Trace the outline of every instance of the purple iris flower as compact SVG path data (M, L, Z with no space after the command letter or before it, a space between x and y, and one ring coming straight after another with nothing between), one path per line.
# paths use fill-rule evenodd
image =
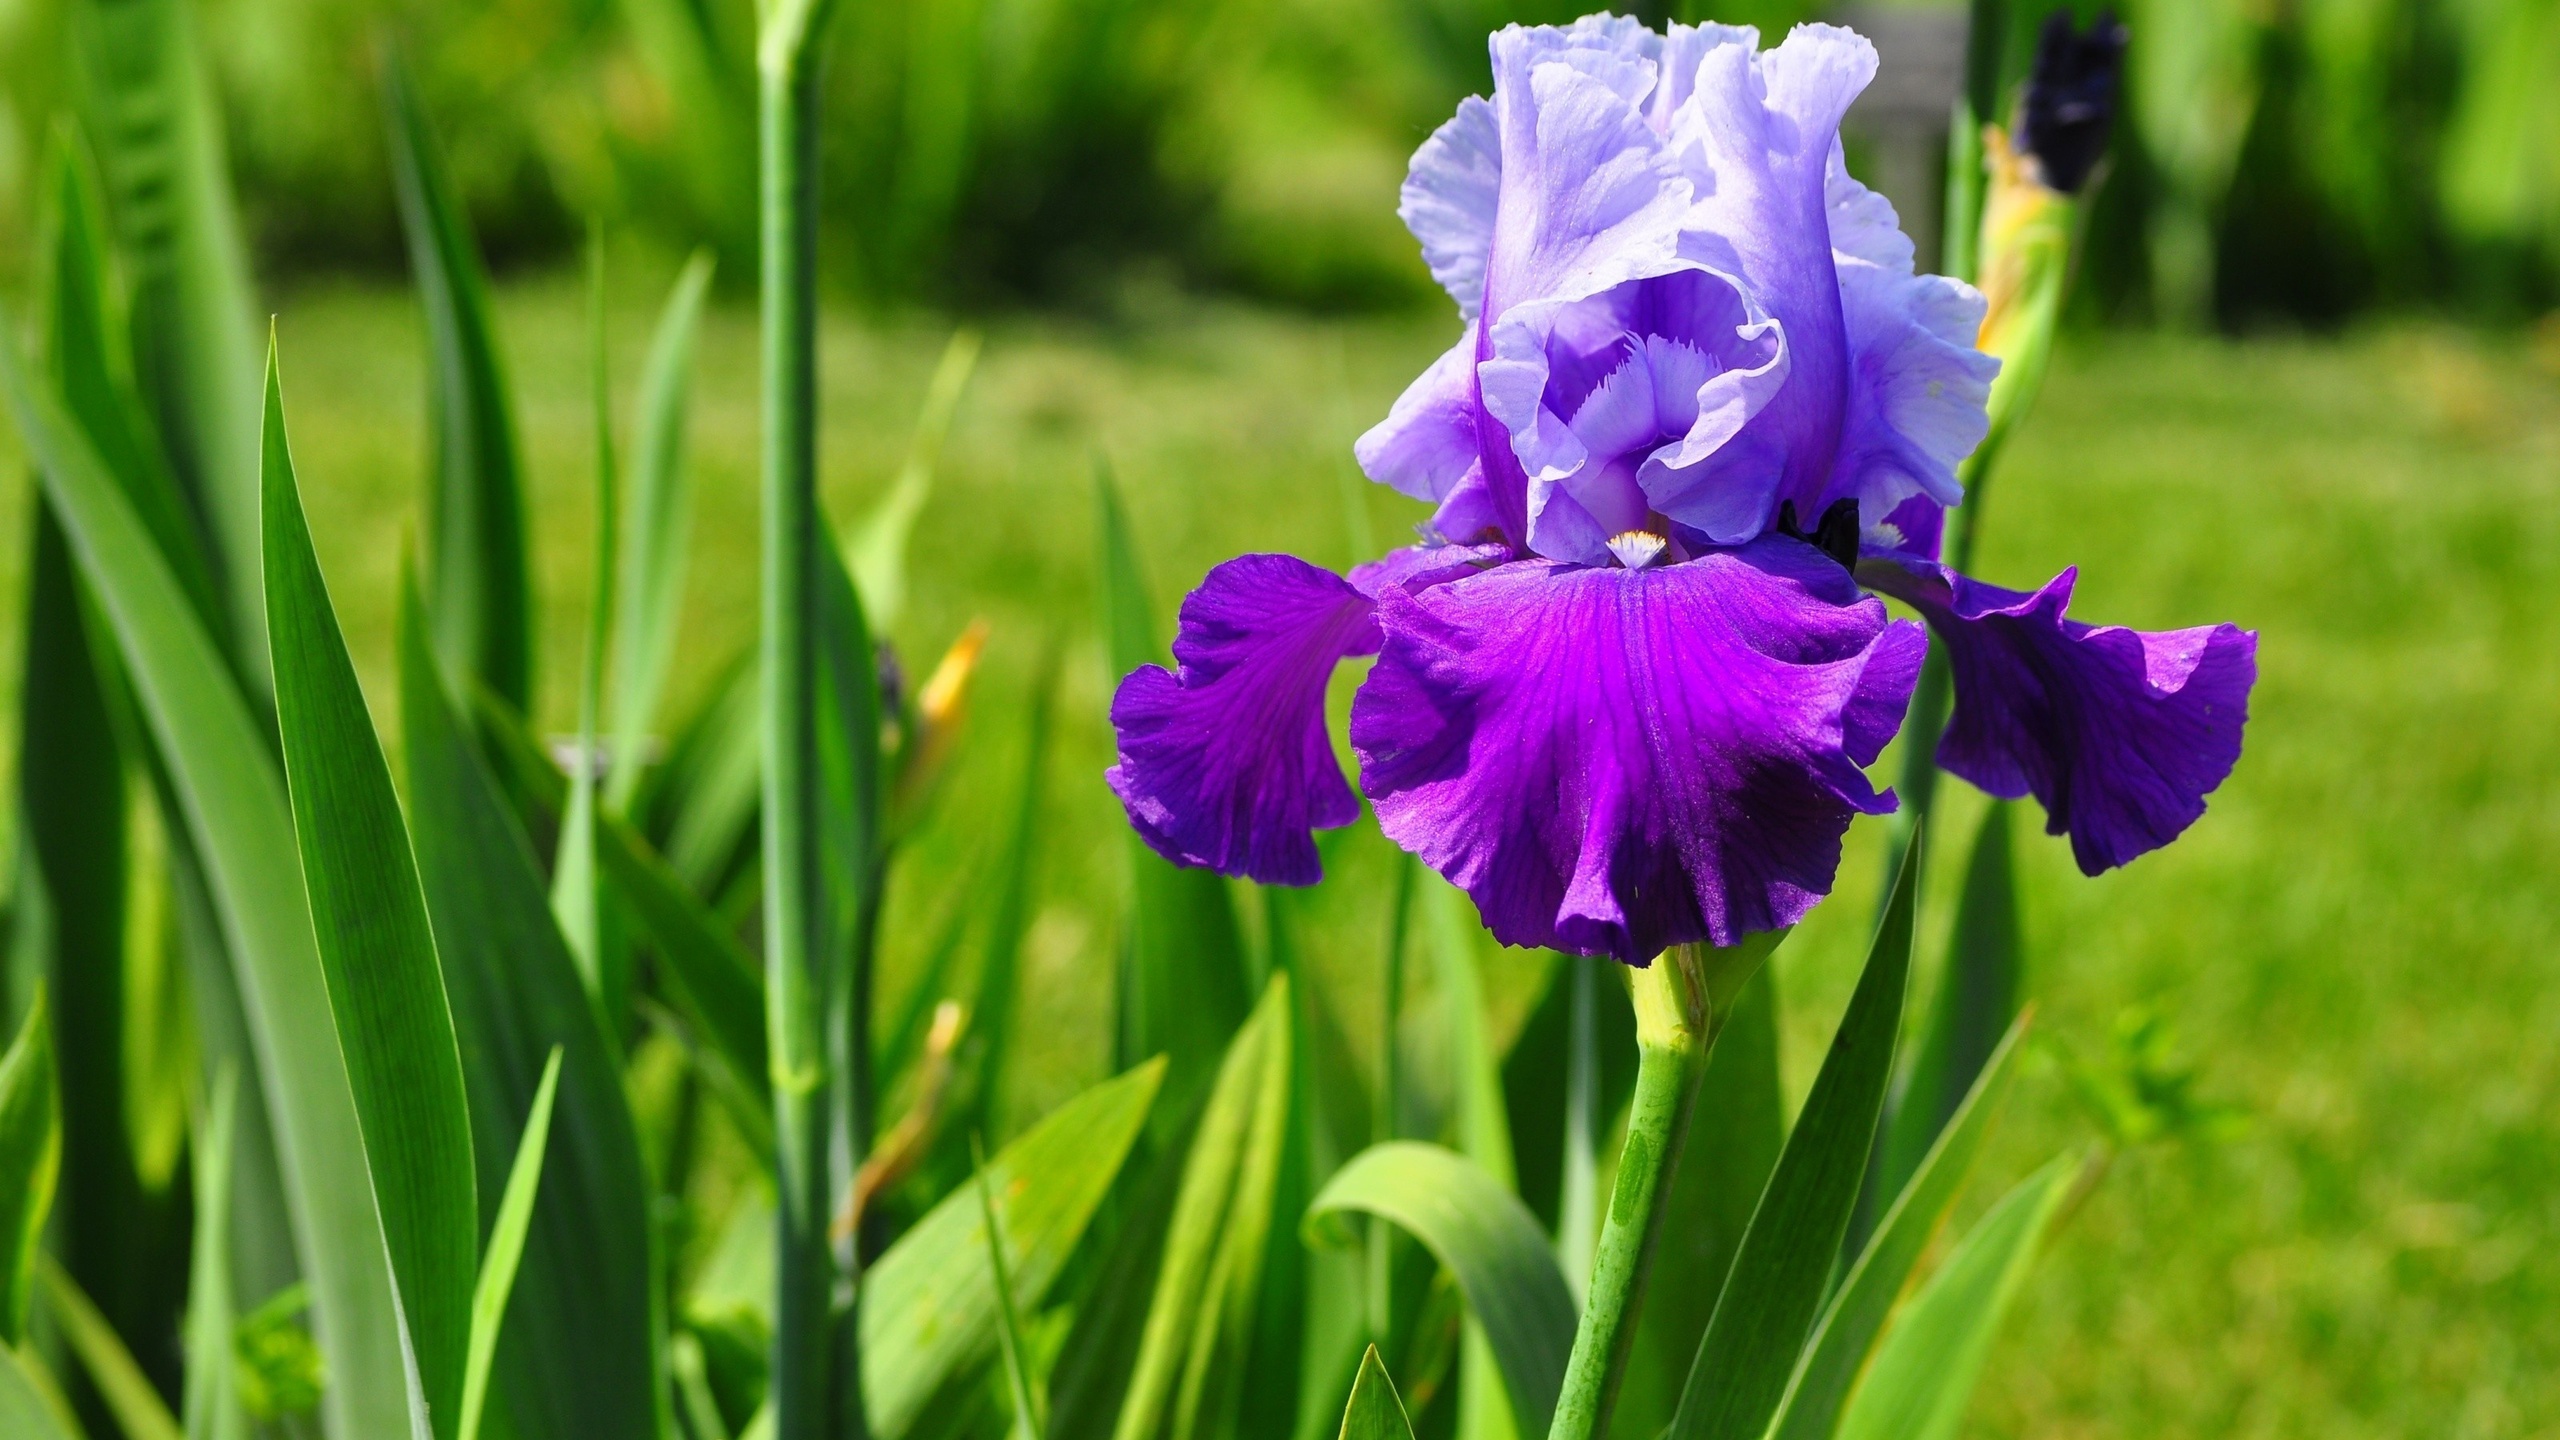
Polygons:
M1849 820L1895 806L1864 774L1900 725L1928 640L1867 591L1907 602L1947 645L1957 698L1940 763L1997 796L2035 795L2091 874L2161 846L2191 824L2238 757L2256 638L2229 625L2151 634L2066 619L2073 571L2025 595L1958 576L1937 563L1942 513L1961 498L1954 467L1982 438L1994 360L1973 348L1984 302L1969 285L1919 273L1891 206L1845 173L1837 125L1877 67L1869 42L1842 28L1803 25L1766 53L1750 28L1671 26L1597 15L1563 28L1509 28L1492 37L1493 98L1471 98L1414 156L1400 211L1465 322L1464 334L1356 445L1369 477L1437 507L1419 545L1339 576L1287 555L1248 555L1215 567L1183 604L1173 672L1149 666L1125 678L1112 705L1120 758L1107 777L1140 834L1169 859L1267 883L1311 884L1321 872L1311 830L1349 824L1359 812L1323 725L1326 683L1343 657L1378 656L1351 710L1360 781L1385 833L1468 893L1499 940L1645 962L1678 942L1731 943L1796 921L1831 888Z

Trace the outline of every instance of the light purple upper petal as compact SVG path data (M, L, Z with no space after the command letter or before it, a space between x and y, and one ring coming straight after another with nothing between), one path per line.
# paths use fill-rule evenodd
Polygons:
M1475 378L1476 330L1471 323L1456 345L1442 355L1397 398L1386 417L1355 441L1354 456L1368 477L1416 500L1444 501L1478 461Z
M1608 954L1642 965L1669 944L1703 940L1721 944L1795 921L1830 888L1850 816L1892 808L1860 771L1898 719L1917 671L1917 627L1888 624L1882 606L1859 595L1846 572L1802 542L1777 537L1642 572L1523 561L1417 593L1384 592L1378 609L1386 647L1354 704L1352 740L1384 831L1468 892L1503 942Z
M1913 248L1889 203L1848 175L1836 144L1827 168L1831 230L1852 369L1843 434L1829 486L1809 505L1799 500L1800 514L1817 515L1837 498L1855 498L1868 521L1882 519L1916 494L1943 508L1962 499L1955 468L1988 432L1987 397L2000 361L1975 348L1986 302L1974 287L1946 277L1913 273Z
M2238 757L2255 670L2256 634L2223 624L2160 633L2089 625L2064 616L2077 572L2068 569L2034 593L2010 592L1916 560L1869 560L1859 565L1859 580L1918 608L1948 647L1956 704L1937 756L1941 767L2007 799L2031 793L2047 808L2049 833L2069 833L2078 865L2092 876L2168 843L2203 814L2206 796L2228 776Z

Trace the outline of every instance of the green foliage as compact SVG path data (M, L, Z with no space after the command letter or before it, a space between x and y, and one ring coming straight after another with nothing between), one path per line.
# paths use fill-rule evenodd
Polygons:
M546 1064L492 1226L472 1295L470 1327L456 1434L459 1440L478 1440L486 1405L494 1357L524 1249L542 1173L563 1052L555 1046Z
M1413 1434L1409 1418L1374 1345L1364 1351L1342 1422L1339 1440L1412 1440Z
M0 382L82 571L112 627L136 696L181 804L230 953L238 958L241 995L274 1119L287 1201L316 1295L330 1319L323 1334L332 1382L325 1398L334 1427L390 1436L407 1432L410 1407L391 1274L345 1058L338 1047L295 1038L338 1033L313 931L283 779L242 695L144 528L55 393L30 378L14 346L0 343Z
M445 172L432 129L396 53L385 49L381 65L393 163L412 270L426 319L432 357L429 390L432 442L425 494L426 587L439 652L458 673L473 678L523 712L531 704L533 668L532 599L519 454L512 407L488 307L487 286L466 213Z
M1935 1276L1915 1295L1874 1356L1835 1433L1843 1440L1884 1440L1888 1437L1943 1440L1953 1435L1986 1360L1990 1342L2017 1293L2057 1211L2071 1189L2076 1167L2071 1156L2062 1156L2018 1184L1964 1237Z
M1674 1440L1748 1440L1763 1433L1781 1398L1801 1345L1815 1322L1853 1208L1890 1074L1913 938L1920 842L1914 839L1891 892L1858 985L1800 1116L1763 1190L1700 1346L1671 1425Z
M1365 1151L1337 1172L1307 1209L1311 1228L1336 1212L1362 1212L1387 1218L1420 1240L1453 1272L1475 1318L1484 1328L1522 1434L1542 1434L1552 1416L1572 1342L1577 1308L1535 1219L1519 1201L1476 1162L1435 1146L1396 1140Z
M0 1057L0 1345L23 1344L29 1303L38 1266L38 1243L53 1200L62 1147L60 1103L52 1033L41 989L13 1041Z
M245 1440L247 1423L234 1351L236 1314L230 1216L240 1086L237 1071L226 1066L216 1071L209 1101L195 1137L194 1192L200 1199L189 1269L189 1297L185 1328L185 1384L182 1406L185 1440Z
M40 1256L37 1263L49 1318L129 1440L181 1440L182 1433L177 1421L105 1317L50 1256Z
M312 926L351 1086L395 1284L396 1301L426 1413L448 1440L461 1391L478 1220L471 1178L473 1146L459 1056L425 901L388 771L313 552L285 435L279 375L270 351L262 464L265 489L265 581L284 766Z

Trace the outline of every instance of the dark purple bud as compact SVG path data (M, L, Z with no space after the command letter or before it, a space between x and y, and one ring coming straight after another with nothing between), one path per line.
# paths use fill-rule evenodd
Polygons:
M2106 151L2114 114L2128 32L2111 11L2100 11L2085 33L2075 32L2068 9L2053 11L2041 30L2034 64L2021 107L2020 150L2037 158L2045 184L2062 193L2077 193Z
M881 713L893 720L904 713L906 676L895 649L887 637L877 637L875 641L876 681L880 697Z

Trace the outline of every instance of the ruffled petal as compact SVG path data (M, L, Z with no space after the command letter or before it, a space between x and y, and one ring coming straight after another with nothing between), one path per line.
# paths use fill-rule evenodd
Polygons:
M1667 516L1723 542L1746 540L1769 524L1781 498L1792 498L1806 515L1828 485L1849 407L1849 342L1829 227L1826 181L1841 116L1875 73L1875 51L1864 39L1837 27L1805 24L1770 52L1754 53L1748 31L1705 36L1690 92L1668 121L1668 145L1699 199L1680 237L1681 257L1732 279L1784 339L1785 379L1731 439L1653 497Z
M1392 406L1387 417L1356 440L1353 454L1368 478L1426 503L1444 501L1478 461L1478 435L1475 416L1476 329L1471 325L1459 341L1410 384Z
M1343 826L1358 817L1358 802L1344 779L1324 727L1324 696L1333 668L1345 656L1375 652L1380 640L1370 597L1348 581L1291 556L1261 553L1237 558L1214 568L1184 602L1174 649L1178 670L1146 666L1124 678L1111 704L1119 761L1105 776L1139 833L1167 860L1273 884L1312 885L1322 873L1311 830Z
M1818 514L1839 498L1856 498L1865 517L1884 517L1917 495L1943 508L1962 499L1954 468L1988 433L1987 398L2000 361L1975 347L1986 303L1974 287L1946 277L1914 273L1912 243L1902 232L1890 203L1849 176L1836 145L1827 168L1831 229L1850 358L1848 401L1839 451L1828 487L1803 514Z
M1915 561L1869 560L1859 565L1859 580L1920 610L1948 647L1956 704L1938 752L1940 766L1992 794L2011 799L2032 793L2048 812L2048 833L2069 834L2079 867L2092 876L2169 843L2205 812L2205 797L2227 777L2237 760L2254 680L2257 635L2226 624L2157 633L2086 624L2064 616L2077 573L2068 569L2034 593L2015 592Z
M1501 137L1492 106L1479 96L1463 99L1454 117L1439 128L1413 156L1400 196L1399 216L1420 243L1428 270L1457 303L1462 317L1473 322L1483 295L1485 260L1494 227L1501 180Z
M1776 537L1644 572L1519 562L1424 591L1382 593L1378 611L1386 646L1354 704L1351 739L1385 833L1470 893L1492 932L1506 944L1552 946L1644 964L1669 944L1706 940L1720 945L1795 921L1830 888L1849 818L1891 809L1857 764L1910 694L1916 649L1830 560L1803 543Z

